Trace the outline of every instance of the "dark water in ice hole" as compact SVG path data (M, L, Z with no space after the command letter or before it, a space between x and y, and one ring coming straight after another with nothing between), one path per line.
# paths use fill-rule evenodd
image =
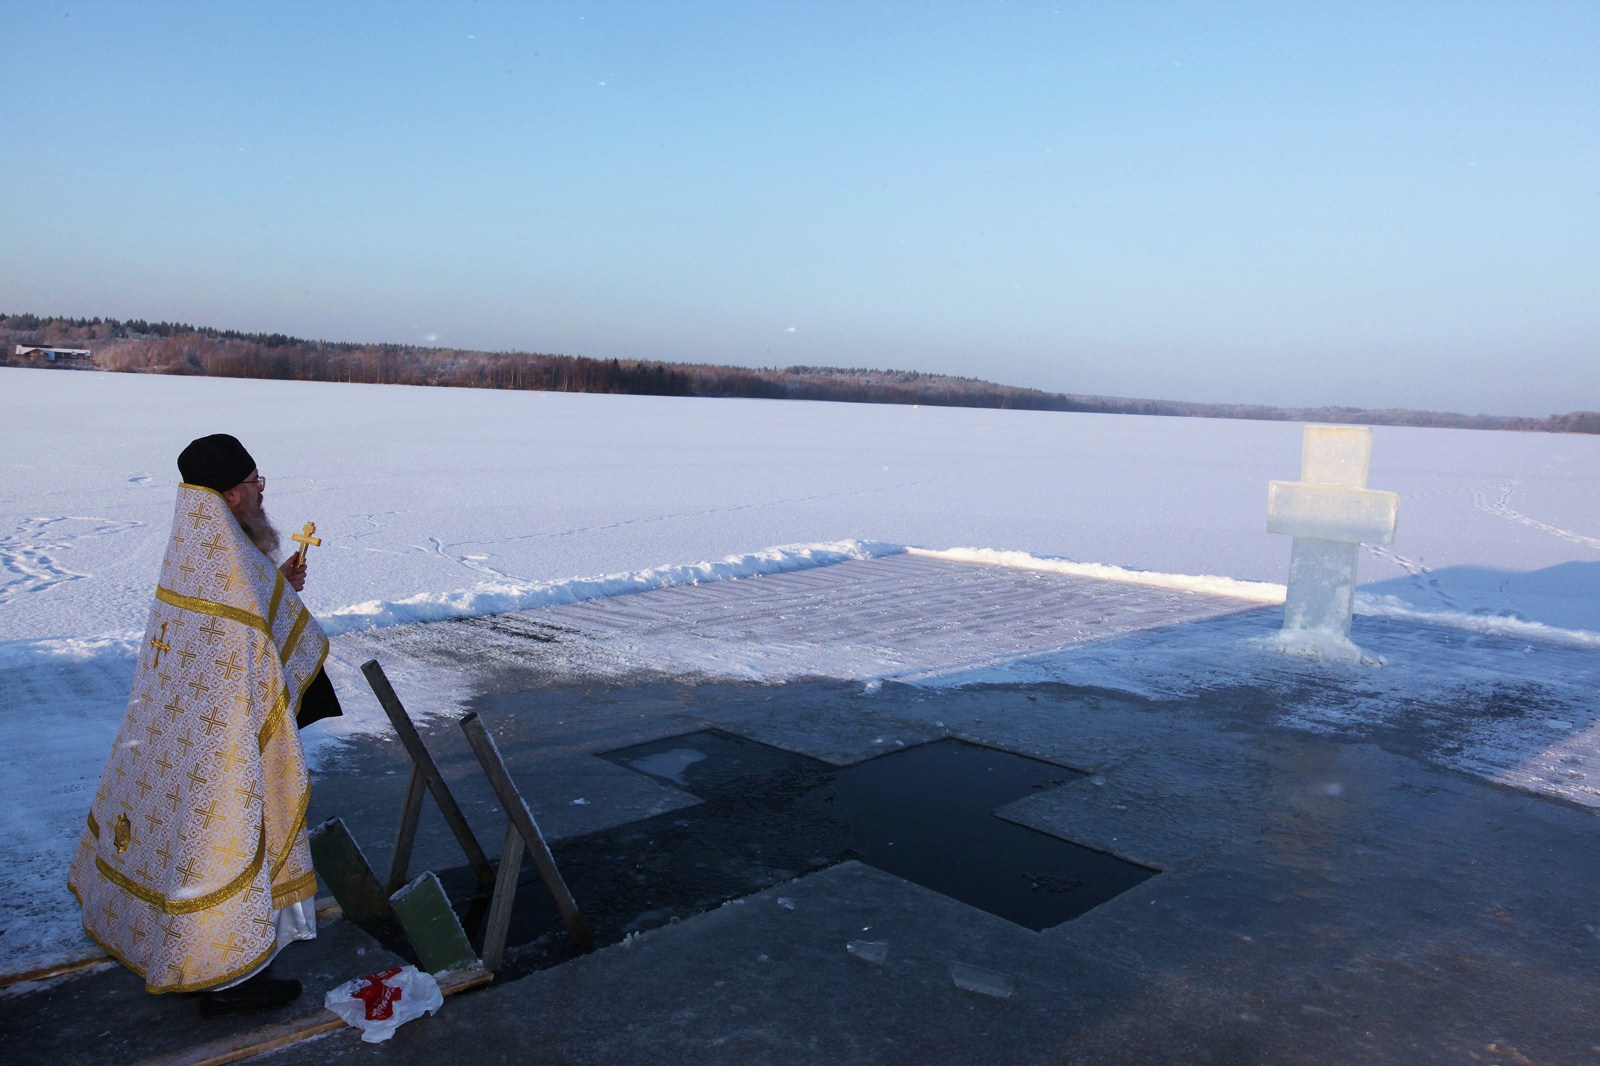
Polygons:
M952 738L902 749L843 768L721 731L705 730L603 753L601 757L688 792L703 801L694 806L552 844L557 864L598 944L617 943L630 932L657 927L852 858L1032 929L1041 930L1076 917L1158 872L995 817L993 809L1084 775L1077 770ZM576 952L530 859L525 859L509 936L504 978L559 963ZM469 868L440 874L471 936L478 945L488 899L473 898L476 882Z

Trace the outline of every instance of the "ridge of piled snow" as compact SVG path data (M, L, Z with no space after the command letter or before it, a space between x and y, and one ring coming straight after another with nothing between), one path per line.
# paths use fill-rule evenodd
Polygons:
M846 561L876 558L905 551L903 546L881 542L849 540L826 543L779 546L710 561L669 565L616 574L534 583L486 582L466 590L437 593L422 593L396 601L374 600L333 610L319 619L330 636L362 629L518 611L667 588L787 572Z
M1225 596L1267 604L1282 603L1285 597L1285 586L1277 583L1244 580L1212 575L1191 575L1146 571L1108 564L1079 562L1039 556L1025 552L987 548L958 547L940 550L909 547L910 552L936 558L1035 570L1130 583L1197 593Z

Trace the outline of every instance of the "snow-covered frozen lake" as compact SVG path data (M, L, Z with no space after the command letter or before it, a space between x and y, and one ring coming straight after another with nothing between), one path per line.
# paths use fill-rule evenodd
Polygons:
M1282 582L1290 541L1265 532L1266 482L1299 478L1301 424L915 407L458 390L2 369L0 506L0 662L49 644L130 635L142 628L170 517L176 454L190 438L224 430L242 438L269 480L266 505L285 533L314 520L322 539L305 599L334 633L367 624L436 618L671 582L783 569L822 556L880 553L904 546L983 549L1165 573ZM1369 485L1401 494L1400 531L1393 547L1364 553L1362 584L1421 610L1501 614L1569 629L1600 629L1600 584L1582 564L1600 562L1600 437L1376 427Z
M1140 582L1162 588L1280 603L1290 541L1266 532L1267 482L1299 478L1301 424L911 407L477 391L0 369L0 667L4 672L5 849L0 891L23 904L0 943L0 970L72 948L76 913L60 882L83 811L119 719L172 515L177 453L194 436L231 431L247 444L267 479L266 506L285 535L312 520L324 545L313 551L306 601L326 625L347 668L374 627L531 608L894 555L911 548L937 559ZM1600 437L1375 427L1369 486L1401 494L1399 531L1393 546L1363 550L1355 639L1362 643L1362 617L1409 619L1583 651L1600 651ZM650 637L654 667L779 680L803 664L780 653L706 655L673 638L670 625ZM859 647L804 660L805 671L833 661L840 676L866 680L904 672ZM382 727L382 719L348 700L342 736ZM1561 743L1592 748L1587 721L1573 723ZM1049 661L1030 664L1030 680L1049 675Z

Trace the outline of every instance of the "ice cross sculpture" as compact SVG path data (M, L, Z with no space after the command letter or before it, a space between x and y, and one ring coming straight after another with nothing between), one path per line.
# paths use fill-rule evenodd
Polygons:
M1269 487L1268 531L1294 535L1282 631L1312 631L1349 640L1358 555L1362 543L1392 544L1395 536L1399 498L1395 493L1366 489L1371 447L1371 429L1363 427L1310 425L1305 426L1301 482L1271 481Z

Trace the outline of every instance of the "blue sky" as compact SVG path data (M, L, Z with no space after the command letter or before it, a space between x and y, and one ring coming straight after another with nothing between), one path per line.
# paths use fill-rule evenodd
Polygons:
M0 181L0 310L160 319L315 337L752 365L820 364L924 369L1075 393L1299 406L1329 404L1542 415L1600 405L1600 3L716 3L64 3L0 0L0 32L11 71L0 85L0 127L10 150Z

